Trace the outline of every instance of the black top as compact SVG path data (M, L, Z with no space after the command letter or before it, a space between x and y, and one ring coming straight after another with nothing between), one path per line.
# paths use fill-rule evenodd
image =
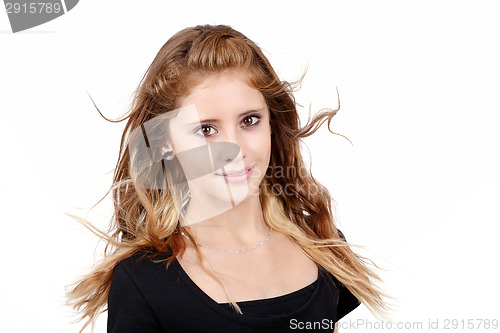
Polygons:
M293 311L306 303L314 292L318 283L318 279L316 281L303 288L288 294L281 296L257 300L237 302L244 314L261 315L282 315ZM223 303L219 305L226 307L228 309L233 309L229 303Z
M239 314L227 303L218 303L201 290L190 278L175 259L167 269L165 262L153 262L166 258L169 254L163 254L153 259L136 255L120 262L115 268L108 297L108 333L207 332L285 332L308 331L299 327L315 327L314 332L333 332L334 323L361 304L338 280L320 266L317 280L308 286L286 295L259 300L237 302L244 315Z

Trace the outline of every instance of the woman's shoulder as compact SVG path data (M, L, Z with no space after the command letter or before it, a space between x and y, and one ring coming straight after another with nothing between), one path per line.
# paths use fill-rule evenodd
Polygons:
M172 253L171 249L164 253L155 252L147 249L143 249L138 251L132 255L121 260L119 262L115 267L125 267L138 266L149 265L156 262L165 261Z
M129 257L122 260L115 266L113 274L113 281L126 279L130 279L136 286L142 289L153 284L158 283L160 276L163 280L175 278L174 264L176 259L174 258L171 263L167 265L167 260L172 255L171 251L167 251L166 253L153 253L149 251L142 250Z
M168 327L168 322L163 322L167 319L160 320L159 311L167 314L172 312L171 306L161 301L176 293L175 278L175 273L172 266L167 267L166 260L169 256L168 254L160 254L153 256L145 251L141 251L121 261L115 266L108 295L108 332L132 332L136 333L149 332L161 332L160 327Z

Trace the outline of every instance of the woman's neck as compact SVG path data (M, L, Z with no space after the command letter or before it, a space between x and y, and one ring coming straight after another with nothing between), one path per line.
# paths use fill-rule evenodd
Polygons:
M190 202L184 217L181 222L183 226L189 226L190 230L197 242L223 249L237 249L252 246L259 242L268 235L269 228L264 219L262 211L262 207L258 196L249 196L237 205L228 209L221 213L214 216L210 216L210 212L205 209L196 201Z

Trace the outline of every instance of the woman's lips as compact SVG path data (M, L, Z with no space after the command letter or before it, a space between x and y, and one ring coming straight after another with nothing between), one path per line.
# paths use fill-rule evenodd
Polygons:
M253 169L253 167L250 167L239 170L235 170L227 171L223 173L217 173L217 175L225 178L228 182L233 183L239 183L246 180L251 176Z

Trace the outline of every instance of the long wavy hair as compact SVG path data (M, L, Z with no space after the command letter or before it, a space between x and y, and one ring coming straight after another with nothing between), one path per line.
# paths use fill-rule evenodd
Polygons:
M177 109L180 98L188 95L190 91L203 77L229 69L241 70L248 74L248 84L262 93L269 109L272 134L270 164L260 186L260 200L265 221L272 228L288 236L307 256L334 276L376 315L385 313L388 308L384 292L376 285L380 279L374 270L377 266L367 259L353 252L346 241L340 237L335 222L334 213L335 203L326 188L313 178L302 158L300 148L301 139L310 136L326 121L330 131L330 122L339 109L325 109L308 119L307 124L301 128L293 92L303 77L293 83L280 80L262 51L256 44L239 32L226 25L201 25L180 30L164 44L144 75L135 93L130 110L121 120L108 120L113 122L128 120L123 133L112 185L108 193L112 193L114 211L108 232L102 232L86 220L75 217L106 241L105 257L93 267L91 272L72 285L68 293L68 302L80 315L79 320L87 319L81 331L94 322L97 316L106 310L107 299L114 268L120 261L146 249L150 255L172 253L165 261L167 268L177 256L182 254L186 245L181 230L193 240L188 228L182 227L179 222L180 213L178 199L168 186L146 188L139 183L133 161L137 160L127 144L134 131L153 119ZM203 257L195 241L194 245L204 269L222 285L228 300L237 312L241 313L239 306L233 301L222 282ZM295 172L282 172L291 169Z

